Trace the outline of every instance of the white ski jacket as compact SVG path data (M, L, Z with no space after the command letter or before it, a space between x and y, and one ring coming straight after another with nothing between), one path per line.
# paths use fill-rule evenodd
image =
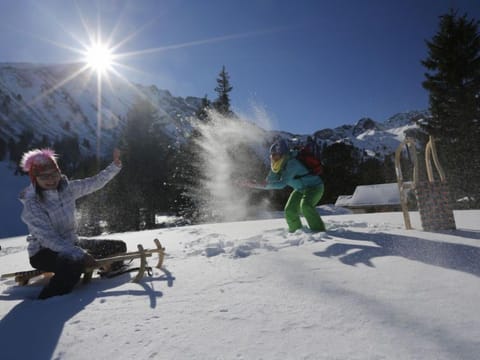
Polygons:
M63 175L57 190L47 190L43 192L43 200L38 197L32 184L20 193L20 200L24 206L21 216L22 221L27 225L30 233L27 239L29 256L33 257L41 248L47 248L73 258L79 258L84 255L84 251L75 245L78 240L76 232L75 203L77 199L100 189L108 183L122 169L113 163L93 177L70 181Z

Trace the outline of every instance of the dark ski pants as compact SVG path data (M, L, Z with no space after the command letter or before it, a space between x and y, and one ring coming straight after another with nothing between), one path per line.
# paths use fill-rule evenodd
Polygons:
M68 294L78 282L84 269L84 263L83 259L75 260L46 248L41 250L36 254L30 258L30 264L37 269L49 272L54 272L54 276L50 280L48 284L42 290L38 298L41 299L45 299L54 296Z
M68 294L78 282L83 272L85 271L83 259L77 260L67 257L49 249L45 248L30 258L30 264L37 269L49 272L54 272L55 274L41 292L38 299L45 299L54 296ZM119 240L87 239L80 239L77 245L86 250L96 259L114 255L126 252L126 246L125 242Z

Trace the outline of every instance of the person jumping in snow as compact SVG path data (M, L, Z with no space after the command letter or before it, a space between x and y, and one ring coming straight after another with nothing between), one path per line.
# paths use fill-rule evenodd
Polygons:
M325 226L315 207L322 197L324 190L324 185L320 176L311 174L307 168L299 161L295 158L295 154L290 152L287 143L281 139L274 142L270 148L270 155L271 169L264 184L246 184L250 187L260 189L282 189L288 186L293 188L284 209L289 232L294 232L302 227L300 216L301 212L304 216L310 229L315 232L321 232L325 231Z
M75 200L100 189L112 179L121 169L120 151L115 149L113 155L113 163L95 176L85 179L69 181L62 173L57 163L57 154L51 149L34 149L23 154L20 165L23 170L29 174L31 185L20 193L20 200L24 206L21 216L22 221L27 225L29 232L27 239L30 264L37 269L55 274L39 295L39 299L45 299L50 297L69 293L79 280L85 269L97 265L94 257L84 250L76 233L75 208ZM123 241L118 241L113 252L126 252L126 246Z

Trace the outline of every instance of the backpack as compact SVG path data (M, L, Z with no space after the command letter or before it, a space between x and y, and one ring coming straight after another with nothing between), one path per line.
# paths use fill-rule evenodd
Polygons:
M318 156L315 155L310 146L306 145L301 147L297 150L296 159L302 163L309 171L310 174L319 176L323 174L323 166L321 161Z

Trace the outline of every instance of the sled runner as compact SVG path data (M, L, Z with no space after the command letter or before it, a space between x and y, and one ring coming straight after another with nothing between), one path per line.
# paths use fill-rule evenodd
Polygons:
M153 253L158 253L158 260L155 267L159 269L161 268L164 260L165 250L158 239L153 239L156 246L156 249L144 249L142 245L138 245L138 251L124 253L120 255L97 259L95 267L86 269L83 276L83 282L86 283L91 279L95 270L100 269L102 270L101 275L104 277L110 277L134 270L137 270L137 274L132 281L137 282L142 279L146 270L149 274L151 270L147 263L147 257L152 257ZM4 274L0 275L2 279L13 278L18 285L23 286L28 284L31 280L52 277L53 273L40 270L26 270L28 271L23 271ZM114 263L118 263L120 261L132 260L135 259L140 259L140 266L137 268L109 272L107 269Z

